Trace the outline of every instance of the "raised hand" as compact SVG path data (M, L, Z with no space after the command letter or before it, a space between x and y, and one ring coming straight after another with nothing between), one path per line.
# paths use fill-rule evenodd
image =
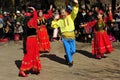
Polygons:
M51 4L50 6L50 10L52 10L53 9L53 5Z
M35 8L33 7L27 7L30 9L35 10Z
M88 25L86 24L82 24L81 23L80 28L85 27Z
M78 0L73 0L74 3L78 4Z

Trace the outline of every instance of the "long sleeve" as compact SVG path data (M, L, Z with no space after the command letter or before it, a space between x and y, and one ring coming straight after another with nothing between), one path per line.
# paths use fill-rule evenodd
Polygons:
M57 20L53 20L51 26L52 28L56 28L60 27L59 23L59 19L57 22Z
M33 19L32 23L35 29L36 28L37 29L38 28L37 24L38 22L37 21L38 17L37 12L36 10L33 11L34 15L33 13Z
M71 32L75 30L74 21L75 17L76 18L78 11L78 6L74 6L73 9L73 10L70 15L68 15L64 18L62 18L57 21L56 20L52 21L51 27L52 26L53 28L57 28L60 27L61 34L62 33L67 32Z
M53 13L51 9L50 11L49 9L48 14L44 14L44 18L47 19L52 18Z
M28 26L31 27L38 29L36 28L38 28L37 24L37 20L38 16L37 15L37 11L35 9L33 12L33 18L30 19L28 23Z
M97 21L95 20L94 20L90 22L87 22L87 27L90 28L94 27Z
M33 12L33 19L37 19L38 18L37 11L35 9Z
M94 20L90 22L87 22L87 26L85 28L86 32L88 33L91 28L95 26L96 22L96 20Z
M78 13L78 6L76 6L78 5L74 6L72 11L70 15L71 15L72 20L74 21Z

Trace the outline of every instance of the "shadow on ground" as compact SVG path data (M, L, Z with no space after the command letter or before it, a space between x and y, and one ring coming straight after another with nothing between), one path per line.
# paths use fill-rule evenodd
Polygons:
M77 50L75 51L89 58L94 58L94 55L93 57L92 53L89 52L84 50Z
M15 63L18 69L20 69L22 62L21 60L16 60ZM24 72L27 74L29 74L29 73L38 75L40 73L34 73L36 72L32 71L32 69L29 70ZM19 74L18 76L20 76Z
M54 54L43 54L39 57L43 58L41 57L46 58L47 58L53 61L57 62L61 64L67 65L66 61L64 61L66 60L62 58L57 56ZM20 60L16 60L15 63L18 69L20 69L21 63L22 65L22 61Z
M50 55L46 54L43 54L39 57L45 57L53 61L57 62L61 64L67 65L66 61L64 61L66 60L62 58L58 56L57 56L54 54L48 54Z
M16 60L15 63L18 69L20 69L21 63L22 65L22 61L20 60Z

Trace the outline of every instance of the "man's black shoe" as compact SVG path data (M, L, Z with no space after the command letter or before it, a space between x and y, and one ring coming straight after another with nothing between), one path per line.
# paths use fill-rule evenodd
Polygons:
M71 67L73 66L73 60L72 62L68 62L68 66Z

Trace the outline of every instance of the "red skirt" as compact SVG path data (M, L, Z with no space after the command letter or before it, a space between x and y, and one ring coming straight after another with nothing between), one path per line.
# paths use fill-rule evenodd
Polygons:
M34 36L30 37L27 38L26 47L27 53L25 54L24 55L22 62L22 64L20 68L21 71L27 71L32 69L38 71L42 70L41 69L40 55L39 53L38 46L38 42L36 37Z
M113 48L108 36L107 32L105 31L98 31L100 32L95 32L93 41L92 42L92 53L93 55L98 54L100 54L109 53L113 51Z
M39 51L43 52L47 52L45 51L49 52L50 50L50 43L48 33L46 27L47 26L42 25L44 26L39 27L41 28L37 30L38 37L39 45Z

